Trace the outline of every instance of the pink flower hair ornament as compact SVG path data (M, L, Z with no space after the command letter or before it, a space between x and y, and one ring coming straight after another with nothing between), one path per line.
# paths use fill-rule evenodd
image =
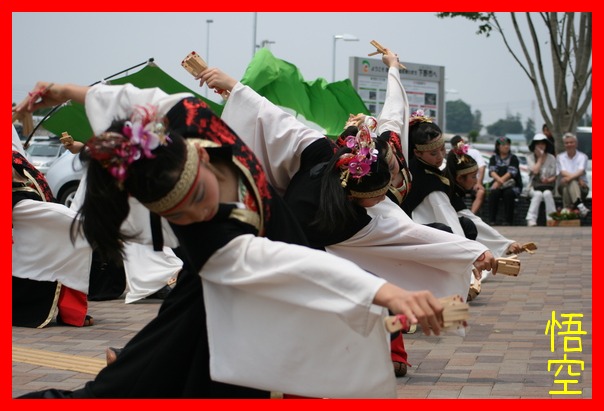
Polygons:
M421 109L419 109L414 112L411 115L409 119L409 126L410 126L416 123L425 123L423 122L431 123L433 122L432 118L425 115L424 111Z
M352 152L342 154L336 163L336 168L341 170L341 174L340 178L342 187L347 187L349 177L360 179L370 173L371 166L377 159L378 152L376 148L369 129L366 125L361 125L359 132L356 136L348 136L345 141L346 145Z
M457 156L458 164L463 162L465 161L465 157L467 154L469 150L469 145L464 143L463 141L459 141L452 149L453 153Z
M171 141L169 137L165 132L165 127L161 119L157 119L157 108L153 106L137 106L134 111L129 121L125 122L121 133L115 132L106 132L92 138L86 144L90 151L91 157L100 162L118 182L118 186L122 187L123 183L127 176L127 170L130 164L142 158L154 158L152 151L161 145L165 145Z

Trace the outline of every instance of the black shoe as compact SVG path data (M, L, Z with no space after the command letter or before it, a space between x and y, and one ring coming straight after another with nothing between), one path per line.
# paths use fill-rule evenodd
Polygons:
M404 377L407 373L407 365L404 363L396 361L392 361L395 375L397 377Z

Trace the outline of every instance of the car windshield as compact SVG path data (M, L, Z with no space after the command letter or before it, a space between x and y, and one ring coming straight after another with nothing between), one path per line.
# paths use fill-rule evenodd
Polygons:
M60 149L61 145L49 144L32 144L27 150L28 154L32 156L37 156L52 157L57 156Z

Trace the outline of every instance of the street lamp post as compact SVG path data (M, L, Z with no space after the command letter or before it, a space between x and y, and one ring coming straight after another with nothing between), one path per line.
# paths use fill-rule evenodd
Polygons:
M346 41L359 41L359 40L356 36L349 34L343 34L339 35L334 35L333 38L333 49L332 70L332 82L335 82L335 74L336 54L336 41L340 39Z
M261 48L265 48L270 49L270 45L272 44L274 44L277 42L270 40L263 40L261 43Z
M206 47L206 62L209 67L210 61L209 59L210 55L209 49L210 47L210 24L214 22L213 21L212 19L208 19L206 20L207 26ZM208 87L206 87L205 90L205 97L208 98Z
M253 58L256 52L257 47L258 47L256 42L257 32L257 21L258 13L256 12L254 13L253 24L253 37L252 41L253 45L252 58Z

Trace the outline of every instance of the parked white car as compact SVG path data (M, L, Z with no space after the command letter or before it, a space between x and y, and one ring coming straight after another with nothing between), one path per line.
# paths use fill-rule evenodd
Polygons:
M43 174L46 174L49 168L66 150L62 144L57 139L53 140L46 139L44 140L35 140L31 142L25 151L29 162L39 171Z
M49 168L46 174L46 178L52 192L56 199L61 203L69 207L72 201L81 179L84 173L84 169L78 155L75 155L68 151L65 151Z

